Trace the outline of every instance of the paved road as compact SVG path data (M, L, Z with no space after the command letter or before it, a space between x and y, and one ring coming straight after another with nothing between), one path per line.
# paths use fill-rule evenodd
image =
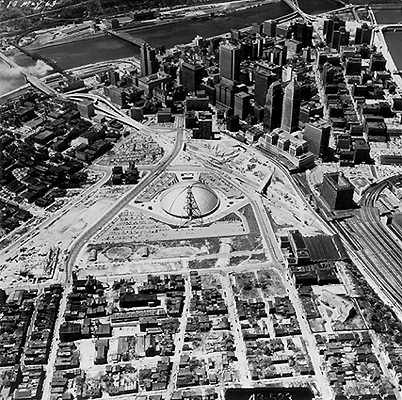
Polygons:
M78 237L71 247L66 263L66 269L68 276L67 280L69 284L71 277L71 273L80 252L89 240L98 231L109 222L144 189L150 184L164 171L165 171L172 161L176 158L183 146L183 124L182 117L176 117L181 119L181 124L179 124L175 146L172 153L159 164L155 170L148 175L134 188L127 193L115 203L113 207L106 212L101 218L86 231L82 235Z
M183 352L183 348L188 316L190 315L190 301L192 296L192 292L190 279L185 279L185 297L182 315L179 320L180 322L179 330L176 336L175 349L174 355L171 359L172 365L171 375L169 383L164 396L166 400L171 399L174 392L177 388L176 385L178 372L179 372L180 359Z
M42 81L25 70L18 65L11 59L2 53L0 51L0 59L5 63L12 68L16 69L26 80L30 84L46 94L60 97L64 97L62 94L56 91Z
M117 119L121 122L133 127L139 130L145 131L147 130L151 131L151 128L147 127L143 124L129 117L120 110L109 101L106 99L98 95L89 93L74 93L70 94L66 94L69 99L77 101L88 100L88 99L94 101L94 105L96 109L101 111Z
M228 309L228 317L232 326L231 331L235 341L235 352L237 359L237 368L238 366L240 384L244 387L252 387L252 382L247 359L247 349L243 338L240 321L239 321L237 309L235 302L235 298L229 274L222 274L223 276L222 280L223 296L225 298Z
M74 207L94 193L106 182L110 179L111 173L111 168L107 172L105 169L105 174L100 180L93 185L87 189L81 194L73 200L69 202L65 205L59 210L54 213L51 217L47 219L19 238L3 250L3 254L7 253L7 256L10 257L12 253L20 249L23 244L24 244L38 234L49 227L59 219L66 214Z
M76 240L72 245L66 263L66 285L61 302L58 316L55 327L55 333L53 337L51 352L47 368L46 380L44 386L44 392L43 399L48 399L50 395L50 385L53 375L53 368L56 357L59 339L59 329L64 319L64 315L67 299L67 294L71 287L72 269L81 251L91 237L108 222L120 211L135 197L153 181L159 174L163 172L178 155L183 145L183 117L178 117L178 128L175 146L171 154L161 162L157 168L145 178L132 190L131 190L115 203L115 205L104 214L101 218L79 237Z

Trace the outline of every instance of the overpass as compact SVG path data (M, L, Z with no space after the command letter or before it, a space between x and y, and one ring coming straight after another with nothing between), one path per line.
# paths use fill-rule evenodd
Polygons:
M113 105L110 101L98 95L89 93L69 93L65 96L71 100L79 102L85 100L93 100L95 108L103 113L124 123L138 130L142 129L146 131L150 130L150 128L135 120L131 118L119 109Z
M25 79L27 83L29 83L36 88L46 94L52 96L61 96L61 94L43 82L37 77L26 71L18 65L11 59L5 55L0 51L0 59L11 68L16 69Z
M106 33L119 38L127 42L140 47L145 43L147 43L145 41L139 38L136 38L129 34L125 32L119 32L109 29L104 29L104 33L105 31Z

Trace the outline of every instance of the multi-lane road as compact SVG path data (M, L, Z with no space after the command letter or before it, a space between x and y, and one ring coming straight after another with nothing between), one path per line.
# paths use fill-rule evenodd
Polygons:
M70 248L69 255L66 262L66 269L68 272L68 282L71 278L71 272L81 251L88 241L104 226L126 206L143 190L149 185L163 172L167 169L170 164L178 155L183 146L183 126L184 122L182 117L178 117L178 123L177 136L172 153L159 164L155 170L148 175L136 186L121 198L94 224L90 228L77 238Z
M46 94L60 97L64 96L50 87L38 78L33 75L25 70L17 64L11 59L2 53L0 51L0 59L5 63L11 68L16 69L26 80L30 84Z
M122 197L102 216L88 229L74 241L69 250L69 254L67 258L65 267L66 273L65 291L64 291L54 331L58 332L64 317L67 295L71 289L72 279L72 270L82 250L90 239L106 224L112 219L133 199L164 171L167 169L170 164L178 155L183 146L183 127L184 121L182 117L177 117L177 135L174 148L170 155L162 160L155 170L149 174L136 186ZM43 399L49 398L50 389L50 385L53 375L53 366L55 361L59 338L57 333L53 337L52 346L47 371L46 380L44 384L44 392Z

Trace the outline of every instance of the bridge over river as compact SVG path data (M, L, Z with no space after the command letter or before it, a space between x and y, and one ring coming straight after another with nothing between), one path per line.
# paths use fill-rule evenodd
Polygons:
M133 37L133 36L125 32L116 31L109 29L104 29L104 30L106 33L119 38L125 41L138 46L140 47L144 44L147 43L142 39Z
M0 52L0 59L11 68L15 69L25 78L26 82L30 84L46 94L51 95L61 96L59 92L56 91L52 88L47 85L37 77L28 72L15 63L12 59Z

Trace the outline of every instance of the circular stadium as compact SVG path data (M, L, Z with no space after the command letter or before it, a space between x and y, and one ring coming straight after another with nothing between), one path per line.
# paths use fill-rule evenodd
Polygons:
M201 218L210 214L218 208L220 202L218 197L214 191L209 187L207 185L196 180L187 180L175 184L166 190L161 196L160 203L163 210L170 215L176 217L188 219Z

